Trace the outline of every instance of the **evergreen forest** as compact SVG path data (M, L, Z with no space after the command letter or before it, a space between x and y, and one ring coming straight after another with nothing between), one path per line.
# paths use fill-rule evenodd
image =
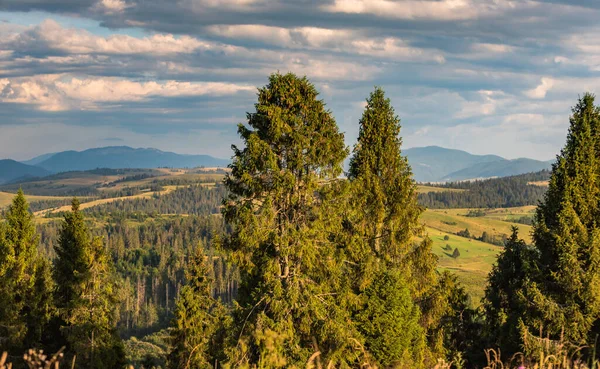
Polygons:
M157 172L98 169L95 174L124 176L102 186L59 189L61 198L28 202L29 194L37 186L33 180L28 186L10 185L16 194L0 220L0 353L0 368L81 368L243 369L292 368L598 368L600 325L600 109L591 93L574 100L566 142L550 171L478 181L428 185L436 191L421 191L402 149L401 121L382 88L376 87L368 95L358 126L358 141L350 148L315 86L306 77L276 73L257 91L257 101L238 128L239 144L232 145L232 161L228 170L208 173L219 177L217 183L194 180L184 174L161 182ZM420 220L426 209L465 209L465 218L484 217L489 209L534 206L534 216L519 218L505 237L465 230L456 233L466 244L478 242L497 253L477 302L450 267L440 268L432 236ZM447 244L444 251L454 263L461 263L472 250ZM121 187L144 181L144 186ZM40 197L48 190L40 184Z

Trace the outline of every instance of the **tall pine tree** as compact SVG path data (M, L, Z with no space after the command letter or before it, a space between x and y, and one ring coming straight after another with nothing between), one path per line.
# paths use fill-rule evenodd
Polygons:
M436 273L437 259L431 250L432 242L425 234L419 218L423 210L418 204L416 187L408 161L401 153L400 121L381 87L375 89L369 96L360 124L359 136L350 163L349 178L351 182L351 194L346 229L350 230L351 240L347 240L345 250L350 262L346 267L351 271L346 275L356 277L352 282L361 302L358 306L359 316L365 315L363 310L372 312L369 321L389 321L385 324L371 325L364 319L357 319L358 330L365 335L365 344L380 364L387 366L393 363L417 367L423 366L425 360L434 361L441 355L454 356L455 351L443 349L444 345L465 331L458 318L466 307L467 295L455 292L461 289L445 282ZM426 352L424 345L418 343L425 339L428 335L435 352ZM380 290L385 286L393 289L376 295L369 291ZM395 324L404 325L405 329L388 329ZM386 280L394 280L397 285L381 284ZM451 298L462 299L461 303L452 303ZM414 306L416 314L406 314L413 309L409 306ZM419 320L421 326L413 324L415 317ZM402 293L405 288L410 295Z
M59 242L55 249L57 256L55 263L54 276L56 283L55 299L59 314L63 321L62 332L68 343L70 352L77 356L76 365L81 368L116 368L124 366L124 355L122 343L116 331L114 314L115 292L111 264L101 239L90 237L83 215L79 209L79 201L75 198L72 203L72 211L65 214L59 238Z
M27 347L40 347L43 331L50 318L52 309L52 301L49 294L51 287L51 282L47 277L47 263L38 256L37 248L39 241L32 215L29 211L29 205L20 189L8 209L0 243L0 295L3 301L0 308L0 335L4 338L0 342L4 349L22 350Z
M384 92L381 88L375 88L369 97L360 122L359 138L350 161L349 179L353 182L354 192L352 207L359 211L352 225L360 234L364 244L369 246L372 254L390 268L403 268L407 281L411 282L411 292L416 299L422 298L435 280L435 269L438 261L431 251L431 241L427 237L415 247L416 236L423 236L423 227L419 221L419 217L423 210L417 203L416 185L413 180L411 169L406 158L401 153L400 121Z
M337 309L331 283L339 278L340 270L335 257L335 244L329 239L331 227L322 211L324 202L330 201L331 193L326 193L341 171L341 164L347 153L343 138L330 112L326 110L314 86L305 78L299 78L292 74L275 74L269 77L269 84L259 90L255 112L248 114L248 126L239 125L239 133L246 147L240 149L235 146L231 173L224 181L231 195L225 204L224 215L233 232L223 242L224 249L228 250L239 267L242 280L238 295L239 308L234 315L234 326L239 328L232 332L230 354L232 367L304 367L310 356L318 351L320 358L335 365L344 360L342 352L349 344L344 312Z
M537 253L537 267L540 271L531 278L525 289L528 312L523 318L532 333L537 333L541 327L546 335L558 339L564 333L564 338L576 344L593 344L600 330L600 230L598 222L600 214L600 109L594 105L594 95L584 94L572 110L569 131L566 144L553 167L549 187L542 204L538 207L534 227L533 239Z
M223 307L212 296L212 282L209 278L209 271L202 248L198 247L187 266L186 275L186 284L182 289L176 303L171 333L172 343L172 349L169 355L169 369L205 369L214 367L213 354L219 351L214 342L221 320L224 315Z

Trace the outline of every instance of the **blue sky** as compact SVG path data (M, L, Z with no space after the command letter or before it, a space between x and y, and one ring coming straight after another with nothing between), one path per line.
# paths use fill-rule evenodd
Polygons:
M0 5L0 158L26 159L43 153L112 145L151 147L182 153L200 153L229 158L231 143L238 143L236 128L256 101L256 88L265 84L269 73L290 71L311 78L352 147L364 101L375 84L384 87L402 121L404 147L436 145L482 154L497 154L508 158L527 157L546 160L553 158L565 142L570 108L584 91L597 92L600 81L600 2L593 0L550 1L486 0L97 0L1 0Z

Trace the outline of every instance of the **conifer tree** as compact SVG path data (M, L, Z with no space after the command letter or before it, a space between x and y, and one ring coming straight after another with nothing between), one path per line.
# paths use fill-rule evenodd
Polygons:
M55 299L59 314L63 321L62 331L69 345L70 351L77 356L77 366L83 368L116 368L124 366L124 355L122 343L116 332L114 321L115 292L110 261L100 238L91 238L79 208L79 201L75 198L72 203L72 211L65 214L58 245L54 248L57 254L54 271L56 286Z
M364 295L365 304L358 313L356 317L360 330L365 338L366 348L376 361L384 368L403 367L417 368L422 366L424 358L425 346L425 337L423 329L420 325L420 310L413 302L407 284L403 279L399 270L386 270L378 274L373 283L366 288Z
M521 349L520 345L521 341L520 321L527 312L526 308L527 302L524 298L523 289L531 276L535 275L535 251L518 237L518 227L513 227L512 232L488 277L488 284L485 290L485 296L483 303L486 327L486 332L489 336L488 348L501 348L504 357L510 357Z
M52 303L51 299L42 302L38 299L48 297L51 286L47 278L47 269L37 252L39 238L36 232L33 216L29 211L29 206L20 188L6 214L6 220L0 240L0 295L3 301L0 305L0 332L0 336L5 336L5 349L21 350L29 345L39 347L43 330L49 319ZM45 305L46 310L45 314L38 315Z
M370 306L368 310L385 314L379 317L372 315L374 321L387 320L391 314L407 320L395 323L415 330L388 330L389 324L378 326L379 332L373 332L371 326L361 319L357 320L357 329L365 335L365 345L368 349L380 346L381 337L385 334L387 343L399 345L390 349L386 355L375 355L380 363L389 364L389 357L399 357L392 352L404 352L403 365L418 367L424 365L423 358L430 363L443 355L453 359L461 353L459 347L446 349L445 344L456 344L456 337L466 337L467 326L459 317L465 315L475 315L468 308L468 297L455 281L447 277L439 278L436 272L437 260L431 249L433 243L425 234L419 218L423 210L417 203L417 191L407 159L401 153L400 121L381 88L376 88L369 96L360 124L359 137L350 162L349 178L351 182L351 198L345 222L350 238L345 241L346 256L349 260L347 276L357 276L349 282L355 286L351 289L359 296L358 312ZM399 292L407 288L420 316L420 327L411 323L414 316L404 314L408 305L398 304ZM399 274L403 276L397 280L396 291L389 291L376 298L367 292L372 288L379 288L383 276L393 276ZM431 352L424 352L424 345L410 344L405 337L413 337L416 343L420 335L423 340L428 336ZM379 305L380 309L373 309L374 304Z
M176 303L171 333L172 343L172 349L169 355L169 369L198 369L213 368L214 363L211 356L217 349L211 341L215 338L219 325L220 319L223 314L223 309L219 302L212 297L212 281L209 277L209 271L202 248L198 247L187 266L186 275L186 284L182 289Z
M360 233L365 244L369 245L372 254L392 268L403 268L405 273L411 273L405 277L411 284L412 296L419 300L435 280L435 269L437 260L431 251L431 241L427 237L415 247L415 237L423 235L423 228L418 219L423 210L417 203L416 185L413 180L411 169L406 158L401 153L400 121L383 90L377 87L369 96L360 124L359 136L350 163L349 177L353 183L354 193L352 206L360 212L355 218L353 227Z
M577 344L593 343L597 333L593 328L598 326L600 315L600 230L598 226L600 212L600 110L594 104L594 95L584 94L572 110L569 131L566 144L553 167L548 190L543 201L537 209L534 227L533 239L538 255L539 272L526 287L529 311L524 319L531 332L536 334L542 327L545 334L558 339L564 329L564 338Z
M225 204L224 215L233 232L223 242L223 248L231 252L234 261L239 267L242 280L238 295L239 308L234 315L233 326L239 328L232 333L229 351L232 366L287 367L304 366L311 355L317 351L321 354L320 358L336 365L343 359L340 349L349 344L347 323L341 310L337 310L331 283L339 279L340 269L335 256L335 245L329 238L332 228L322 211L324 202L330 201L326 193L333 181L341 172L341 164L347 153L343 138L330 112L326 110L314 86L305 78L299 78L292 74L275 74L270 76L268 86L259 89L255 112L247 114L248 126L240 125L238 130L245 146L241 150L233 145L234 155L231 174L226 177L225 183L231 194Z

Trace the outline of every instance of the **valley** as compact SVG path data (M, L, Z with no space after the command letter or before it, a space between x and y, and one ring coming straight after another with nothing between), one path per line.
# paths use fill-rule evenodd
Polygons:
M18 188L22 188L31 204L39 224L52 223L61 218L63 213L70 210L71 196L80 194L81 208L93 223L95 228L102 228L110 224L114 214L124 214L127 224L137 227L148 221L158 221L190 216L189 212L174 211L174 207L182 210L181 202L186 202L185 191L193 191L193 187L200 186L209 191L220 186L226 171L218 168L158 168L154 169L109 169L61 173L47 178L2 186L0 194L0 208L5 207L9 204ZM421 216L420 220L433 244L432 250L438 258L438 270L447 270L456 275L471 297L471 305L479 305L488 274L513 226L518 227L520 235L527 243L531 242L531 222L535 209L533 205L505 208L465 208L427 209ZM469 189L435 185L419 184L416 191L421 195L432 194L454 196L458 194L467 195ZM219 216L219 199L211 200L210 210L193 210L192 214L213 214ZM161 213L153 209L167 209L156 204L159 199L173 203L171 208ZM527 186L545 187L546 181L527 182ZM456 248L460 253L459 258L451 255ZM170 194L173 198L164 197Z

